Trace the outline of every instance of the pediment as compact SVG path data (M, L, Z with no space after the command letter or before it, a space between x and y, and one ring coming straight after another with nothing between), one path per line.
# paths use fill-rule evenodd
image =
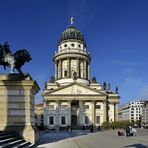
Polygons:
M74 84L72 85L66 86L62 88L60 88L56 90L55 90L52 92L49 93L52 95L65 95L63 94L68 95L105 95L104 93L100 92L97 90L90 88L88 87L90 86L85 86L78 84Z

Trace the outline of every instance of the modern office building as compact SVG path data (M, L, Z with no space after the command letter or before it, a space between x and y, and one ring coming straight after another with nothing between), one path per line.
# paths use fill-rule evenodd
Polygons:
M119 108L119 120L124 120L135 121L139 121L141 117L142 113L142 107L144 103L144 101L132 101L128 103Z
M143 126L148 128L148 100L146 100L145 102L144 100L144 105L142 107L142 118L141 121L142 119L142 124Z

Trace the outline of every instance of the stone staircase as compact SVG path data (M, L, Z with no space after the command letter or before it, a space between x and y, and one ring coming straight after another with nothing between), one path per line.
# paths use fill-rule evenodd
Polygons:
M28 142L27 142L24 140L18 137L14 136L10 135L12 134L3 133L5 132L0 132L0 148L33 148L36 146L32 144Z

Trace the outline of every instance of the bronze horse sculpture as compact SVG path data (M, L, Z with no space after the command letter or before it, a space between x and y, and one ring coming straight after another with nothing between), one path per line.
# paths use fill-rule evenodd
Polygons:
M4 66L4 69L6 69L6 67L10 67L10 73L14 73L14 69L15 69L20 73L18 74L23 74L23 73L21 69L21 67L26 63L24 62L28 62L32 59L30 54L29 53L26 49L22 49L17 51L13 54L12 53L9 47L9 46L8 42L5 42L2 46L0 43L0 65Z

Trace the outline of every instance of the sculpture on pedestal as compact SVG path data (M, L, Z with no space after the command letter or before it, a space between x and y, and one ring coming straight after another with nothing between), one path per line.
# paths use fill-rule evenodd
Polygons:
M103 84L103 90L107 91L106 90L106 87L107 85L105 81Z
M30 54L29 53L26 49L22 49L17 51L13 54L12 53L9 46L8 42L5 42L2 46L0 43L0 65L4 66L4 69L6 69L6 67L10 67L10 73L14 73L14 68L20 73L18 74L23 74L22 70L21 69L21 68L25 63L30 61L32 59Z
M92 83L97 83L97 82L95 75L92 79Z
M73 80L77 80L77 72L73 70L72 69L73 75Z

